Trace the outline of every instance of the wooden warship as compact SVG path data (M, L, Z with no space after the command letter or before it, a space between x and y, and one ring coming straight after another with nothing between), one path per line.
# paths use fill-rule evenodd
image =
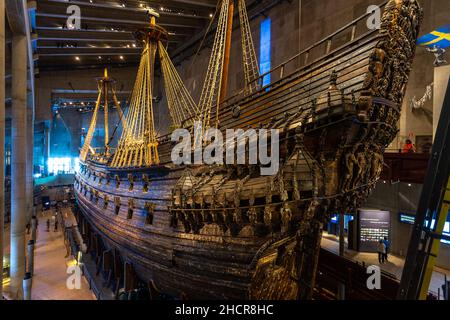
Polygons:
M416 0L391 0L384 3L380 29L368 30L365 24L370 14L364 15L270 71L273 81L267 86L262 86L257 64L244 1L238 1L242 38L245 89L225 99L234 1L224 0L219 5L219 15L211 58L200 101L197 105L184 86L164 48L167 32L152 19L150 26L136 35L145 44L135 87L119 144L115 150L107 145L104 153L82 153L81 169L76 178L75 186L81 230L89 251L96 257L98 271L105 274L108 285L118 293L147 292L145 296L155 299L166 297L197 299L312 299L322 230L332 214L351 212L366 199L378 180L383 166L383 152L395 137L422 16L422 12ZM223 131L228 128L263 128L280 129L280 169L275 176L261 176L257 165L173 165L170 155L173 144L168 137L156 137L153 120L152 91L153 67L159 51L169 110L175 127L191 127L194 119Z

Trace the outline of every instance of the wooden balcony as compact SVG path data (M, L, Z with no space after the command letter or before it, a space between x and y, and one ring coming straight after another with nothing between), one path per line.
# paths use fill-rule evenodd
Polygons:
M385 163L381 178L383 180L394 182L398 182L398 181L410 183L423 183L427 171L430 154L410 153L405 154L399 153L385 153L384 160Z

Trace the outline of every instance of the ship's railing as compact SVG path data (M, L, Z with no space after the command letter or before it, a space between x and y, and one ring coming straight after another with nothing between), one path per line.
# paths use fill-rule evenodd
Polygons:
M374 13L368 12L342 27L326 37L301 51L289 59L278 65L267 72L262 74L256 79L249 83L249 86L254 85L254 81L258 83L261 91L265 91L269 89L273 86L273 82L280 80L294 73L298 73L328 56L332 51L346 46L354 41L359 37L363 37L378 32L378 29L368 29L367 24L367 19ZM244 98L246 90L244 88L228 98L222 103L224 106L231 105L237 100ZM262 87L263 79L270 75L272 83ZM349 38L344 42L334 42L335 39L340 37ZM388 1L385 1L378 6L381 11L385 7ZM365 32L358 31L360 29L364 30ZM294 70L294 72L289 72L289 70Z

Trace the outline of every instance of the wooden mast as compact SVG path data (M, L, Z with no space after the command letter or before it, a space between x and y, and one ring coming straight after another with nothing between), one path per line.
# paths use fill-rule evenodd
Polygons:
M234 4L234 0L230 0L229 4L228 15L227 28L225 44L225 50L223 66L223 70L221 84L219 99L219 103L222 103L226 99L228 82L229 66L231 43L233 26ZM216 115L218 121L218 111Z
M108 71L106 67L104 70L103 89L105 102L104 100L104 116L105 136L105 155L108 156L109 154L109 128L108 101L108 90L109 92L108 83L109 85Z

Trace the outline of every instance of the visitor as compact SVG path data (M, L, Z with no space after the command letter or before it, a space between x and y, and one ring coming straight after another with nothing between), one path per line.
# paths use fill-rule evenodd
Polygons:
M416 153L416 149L414 145L410 139L407 139L403 148L402 152L403 154L410 153Z
M378 259L380 264L384 263L385 253L386 251L386 247L383 241L383 239L380 239L378 243L377 249L378 253Z
M50 219L47 219L47 223L46 221L47 227L47 232L51 231L50 230Z
M54 227L54 228L55 233L58 229L58 220L55 220Z
M27 235L29 235L30 234L31 224L29 223L27 223L26 228Z
M385 262L388 262L388 257L390 246L390 242L387 237L384 237L383 244L384 242L385 248L385 253L384 258Z

